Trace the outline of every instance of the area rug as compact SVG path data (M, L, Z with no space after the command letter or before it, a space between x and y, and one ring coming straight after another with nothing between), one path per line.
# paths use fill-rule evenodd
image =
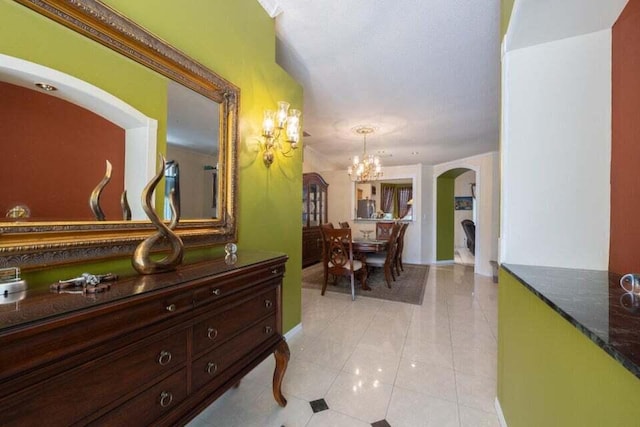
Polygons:
M391 281L391 289L387 287L384 277L383 268L373 268L366 281L372 291L363 291L357 278L355 284L356 296L364 296L386 300L403 302L418 305L422 304L429 269L429 265L417 265L404 263L404 268L399 277L397 276L395 282ZM316 289L320 292L324 280L322 263L303 269L302 280L302 287ZM330 275L327 291L351 294L350 281L349 276L339 277L335 286Z

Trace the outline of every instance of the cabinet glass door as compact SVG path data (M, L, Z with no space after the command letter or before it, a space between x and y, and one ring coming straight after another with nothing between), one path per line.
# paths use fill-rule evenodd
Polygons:
M320 204L319 219L322 224L326 223L327 215L326 206L326 202L327 192L325 191L321 191L320 196Z
M309 213L310 217L309 226L316 226L320 225L319 218L319 205L318 207L320 201L319 196L319 188L317 184L309 184Z
M309 215L309 196L308 191L306 186L303 186L303 190L302 211L302 219L303 227L308 227Z

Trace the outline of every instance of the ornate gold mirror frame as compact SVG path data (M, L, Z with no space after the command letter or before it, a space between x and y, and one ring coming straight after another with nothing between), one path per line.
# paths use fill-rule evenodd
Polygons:
M218 218L211 220L184 220L176 230L188 248L236 241L236 216L237 150L239 89L210 70L161 40L133 22L96 0L14 0L84 35L207 97L220 104L220 153L219 176L224 179L220 186L220 199L221 213ZM0 223L0 267L17 266L25 268L126 255L131 254L137 245L155 229L150 222L46 222Z

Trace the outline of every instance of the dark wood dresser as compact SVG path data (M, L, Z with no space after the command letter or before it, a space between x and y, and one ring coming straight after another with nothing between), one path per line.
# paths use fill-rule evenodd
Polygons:
M275 400L282 406L287 405L280 388L289 357L288 347L282 335L281 287L287 256L280 254L257 252L239 253L235 264L219 259L182 266L174 272L118 280L104 293L90 295L52 292L46 285L28 291L21 301L0 305L0 426L128 425L184 425L267 357L275 353L276 363L273 384Z

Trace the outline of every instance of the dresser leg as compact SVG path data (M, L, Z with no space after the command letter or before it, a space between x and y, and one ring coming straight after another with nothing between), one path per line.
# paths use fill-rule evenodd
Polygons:
M282 382L286 371L290 356L290 351L286 341L282 340L278 345L274 351L275 361L276 359L276 365L273 378L273 390L274 398L281 407L286 407L287 401L283 395L281 389Z

